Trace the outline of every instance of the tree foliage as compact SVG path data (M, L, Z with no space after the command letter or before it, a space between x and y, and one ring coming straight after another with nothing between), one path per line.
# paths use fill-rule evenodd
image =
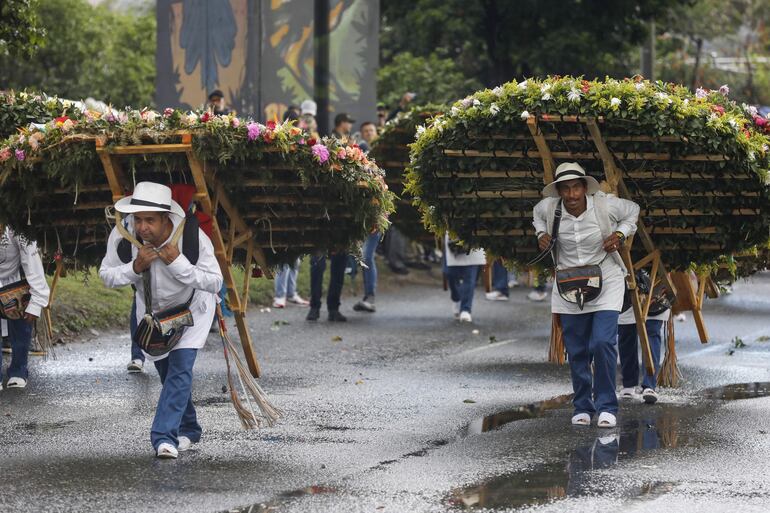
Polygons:
M128 105L142 106L151 104L154 91L155 67L155 18L153 13L134 14L114 12L103 6L93 6L85 0L40 0L38 13L41 27L46 31L48 44L37 52L34 59L20 59L10 55L0 56L0 87L19 89L30 88L72 99L95 98L121 106Z
M0 4L0 55L24 57L32 55L44 42L45 31L41 24L36 12L37 0L3 0Z

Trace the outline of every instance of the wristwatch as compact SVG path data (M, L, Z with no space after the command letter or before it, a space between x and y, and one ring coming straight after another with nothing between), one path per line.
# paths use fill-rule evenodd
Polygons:
M626 240L626 236L620 231L616 231L615 233L618 237L620 239L620 243L621 245L624 244Z

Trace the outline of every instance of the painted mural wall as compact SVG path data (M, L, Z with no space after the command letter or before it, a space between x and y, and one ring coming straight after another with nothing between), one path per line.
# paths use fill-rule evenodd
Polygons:
M158 32L156 102L163 107L199 108L205 103L208 92L218 88L223 91L229 107L242 115L264 120L280 118L289 104L298 104L313 96L315 53L313 0L158 0L157 5ZM376 97L376 73L378 62L379 0L330 0L329 24L330 66L330 119L338 112L347 112L360 121L374 120Z

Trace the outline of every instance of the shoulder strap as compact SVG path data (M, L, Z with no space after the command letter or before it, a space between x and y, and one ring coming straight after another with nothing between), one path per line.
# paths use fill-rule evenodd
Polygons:
M199 257L200 242L199 239L199 228L200 224L198 218L193 214L188 214L185 219L185 223L183 233L182 247L181 250L182 252L192 265L196 265Z
M556 251L558 234L562 212L562 201L558 199L551 224L551 241L548 247L526 265L531 266L543 259L550 253L555 267L557 266L557 255Z

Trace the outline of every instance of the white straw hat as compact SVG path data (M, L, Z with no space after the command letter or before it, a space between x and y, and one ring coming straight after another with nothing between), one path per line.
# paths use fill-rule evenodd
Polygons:
M557 183L581 178L585 180L587 185L587 194L594 194L600 190L600 185L596 179L587 175L584 169L576 162L566 162L561 164L556 168L554 181L543 188L542 193L543 197L559 197Z
M115 203L115 208L119 213L128 214L139 212L165 212L174 214L185 218L185 212L178 203L172 200L172 193L170 188L164 185L152 182L140 182L136 184L133 195L124 197Z
M316 102L310 99L306 99L306 100L302 102L300 107L302 115L309 114L313 116L317 116L317 106Z

